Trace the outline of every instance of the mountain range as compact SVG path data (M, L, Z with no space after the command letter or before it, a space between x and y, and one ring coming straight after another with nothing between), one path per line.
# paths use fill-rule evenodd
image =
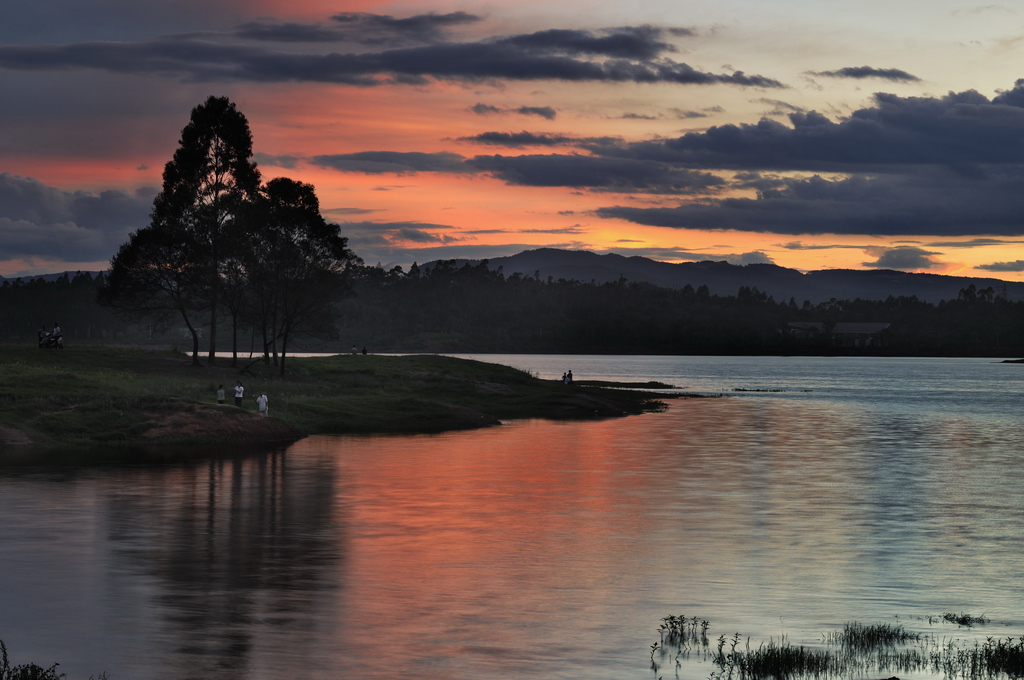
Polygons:
M495 271L500 268L506 277L518 273L523 276L600 283L614 282L624 278L629 282L644 282L667 288L675 288L707 286L711 293L724 296L736 295L740 287L756 288L780 301L795 299L799 305L808 300L814 305L834 298L838 300L883 300L890 296L914 296L923 301L934 303L957 298L960 291L973 284L979 290L992 287L996 293L1012 300L1024 300L1024 283L991 278L953 276L885 270L830 269L805 272L772 264L734 265L724 261L669 263L642 257L594 253L589 251L542 248L487 260L489 270ZM52 281L64 274L63 273L22 277L25 281L40 278ZM457 259L455 263L477 265L481 260ZM438 263L434 261L423 265L420 269L428 270ZM0 282L14 279L0 276ZM77 272L67 272L72 278ZM88 272L94 277L100 272Z
M886 270L863 270L833 269L805 272L770 264L734 265L724 261L668 263L637 256L624 256L616 254L597 254L589 251L543 248L487 260L489 270L496 271L499 267L507 278L517 272L523 276L601 283L616 281L623 277L630 282L645 282L668 288L699 287L705 284L713 295L733 296L743 286L756 288L782 302L794 298L799 305L808 300L814 305L834 298L838 300L883 300L890 296L915 296L921 300L933 303L957 298L961 290L973 285L979 290L992 287L996 293L1012 300L1024 300L1024 283L997 279L954 276ZM479 264L482 260L457 260L456 263ZM434 262L423 265L426 270L434 266Z

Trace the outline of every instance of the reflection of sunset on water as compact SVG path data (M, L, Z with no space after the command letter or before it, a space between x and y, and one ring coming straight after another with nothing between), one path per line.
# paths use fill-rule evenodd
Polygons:
M711 641L738 632L755 644L774 636L810 646L847 621L892 621L930 632L924 617L958 609L998 621L999 630L1018 632L1020 599L1013 594L1024 571L1018 504L1024 481L1017 459L1024 428L1004 394L1021 392L1024 376L985 361L872 361L873 373L854 360L730 359L731 373L720 358L690 358L689 383L719 383L724 397L673 400L665 413L578 422L527 421L443 435L310 437L282 450L198 458L194 455L150 465L100 463L41 471L13 463L0 470L0 550L5 577L0 583L0 637L16 655L60 665L74 679L105 671L121 680L335 678L461 680L481 678L595 680L649 677L650 648L662 617L683 615L709 620ZM715 668L698 653L684 663L680 678L708 678ZM815 390L729 392L727 385L774 385L773 379ZM947 409L943 389L973 390L971 403ZM896 375L942 376L931 383L890 379ZM596 372L573 360L577 374ZM924 673L912 680L942 680Z

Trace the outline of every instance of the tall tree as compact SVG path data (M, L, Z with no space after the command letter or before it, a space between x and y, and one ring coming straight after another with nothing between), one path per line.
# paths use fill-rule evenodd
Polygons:
M313 186L286 178L277 178L267 183L251 230L247 273L264 332L265 348L280 341L280 372L284 373L289 340L298 332L330 336L336 329L335 302L352 292L346 276L350 267L362 263L347 246L347 239L340 235L338 225L326 222L320 213L318 200Z
M233 227L247 204L257 199L261 177L252 158L252 137L246 117L226 97L211 97L193 109L189 123L182 131L179 147L164 169L162 192L155 198L151 228L175 235L171 239L193 244L197 259L191 272L198 277L205 309L209 312L209 363L215 363L216 334L222 285Z
M181 234L152 226L135 231L112 259L109 272L97 297L98 302L129 316L145 316L152 319L160 326L168 326L173 318L179 314L192 337L192 365L199 365L199 333L194 321L195 312L203 307L205 292L204 277L198 274L200 245L193 241L181 238Z

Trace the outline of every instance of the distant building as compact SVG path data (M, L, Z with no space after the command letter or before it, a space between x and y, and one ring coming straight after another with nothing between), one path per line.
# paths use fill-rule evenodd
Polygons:
M891 325L889 323L873 322L842 322L834 324L830 331L824 322L788 322L788 331L793 337L809 339L828 335L832 338L832 346L843 347L868 347L878 344L879 335Z

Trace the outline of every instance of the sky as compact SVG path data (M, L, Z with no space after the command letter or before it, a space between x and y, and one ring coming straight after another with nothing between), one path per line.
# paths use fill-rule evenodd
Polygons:
M544 246L643 256L662 261L726 260L735 264L770 263L801 270L877 268L1024 281L1024 7L1014 3L931 0L717 0L408 1L342 0L51 0L4 4L0 42L0 276L103 269L132 231L144 226L191 110L211 95L229 97L248 119L262 178L288 177L314 185L325 217L337 224L364 262L389 268L448 258L494 258Z

